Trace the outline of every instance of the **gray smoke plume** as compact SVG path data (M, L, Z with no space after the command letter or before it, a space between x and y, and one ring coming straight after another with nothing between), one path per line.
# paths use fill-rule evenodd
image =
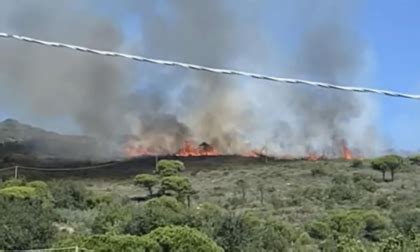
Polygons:
M357 5L349 2L325 1L326 5L314 6L312 10L313 17L302 28L302 36L298 44L293 63L291 67L292 75L301 78L307 78L330 83L355 83L366 67L366 61L367 49L358 35L351 27L354 10ZM344 93L335 91L323 92L317 89L300 88L294 90L294 96L289 96L293 112L296 116L296 121L294 127L297 139L291 142L305 142L308 149L322 150L322 154L329 156L338 156L342 150L340 146L350 144L354 149L359 148L363 154L374 154L380 143L377 135L373 133L370 125L372 118L366 120L366 116L371 116L368 101L360 96L350 93ZM370 133L371 144L366 143L363 139Z
M363 154L372 154L375 150L368 102L353 94L289 86L279 87L268 85L264 82L148 65L54 49L21 44L11 41L0 41L0 104L11 107L40 121L56 118L68 118L80 128L81 133L96 137L105 143L106 151L123 150L118 144L122 135L134 135L138 145L163 152L175 152L185 140L210 143L224 153L239 153L252 149L264 149L272 154L293 155L304 155L312 151L336 156L344 142L352 148L359 148ZM364 58L365 46L349 25L355 10L353 1L312 1L304 0L260 1L246 0L240 2L219 0L207 1L185 0L163 1L54 1L40 0L34 1L11 0L3 2L0 12L0 30L31 36L47 40L56 40L100 49L126 51L154 57L224 68L241 68L275 75L308 78L323 81L344 83L356 81L365 66ZM278 24L266 21L269 6L285 6L278 13ZM277 27L281 30L288 27L288 32L280 34L281 39L270 36ZM371 136L370 145L365 144L366 134Z
M10 41L3 41L0 45L1 56L0 63L2 81L0 82L1 98L2 103L18 112L22 111L38 121L44 121L53 118L69 118L80 127L83 133L105 140L112 139L123 133L127 126L124 121L126 102L125 97L132 87L134 67L115 60L110 61L89 55L27 45ZM3 1L0 13L0 24L1 30L23 34L48 39L54 39L59 38L68 42L106 49L120 49L124 42L124 38L120 27L113 23L111 19L92 14L83 5L83 1L18 1Z

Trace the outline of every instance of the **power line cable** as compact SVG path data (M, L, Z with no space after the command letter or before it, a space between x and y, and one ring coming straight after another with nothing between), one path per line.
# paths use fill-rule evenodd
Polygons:
M106 164L90 166L88 166L69 168L54 168L38 167L22 166L18 165L17 167L20 169L26 170L43 171L49 171L53 172L58 171L56 172L65 171L74 171L89 170L101 168L108 167L115 165L117 163L108 163Z
M16 166L9 166L11 167L6 167L0 168L0 171L3 171L12 170L16 168Z
M124 58L136 61L169 66L175 66L188 69L200 71L205 71L213 73L229 75L235 75L249 77L256 79L272 81L274 82L298 85L305 85L315 87L339 90L344 91L364 93L371 93L384 95L394 97L410 99L420 100L420 95L410 94L378 89L337 85L328 83L304 80L298 79L277 77L254 73L235 70L222 69L174 61L155 59L142 56L128 54L111 51L104 51L80 46L56 42L41 40L29 37L5 33L0 33L0 38L16 40L45 46L63 48L88 53L105 56L118 57Z
M77 167L69 168L57 168L37 167L27 166L17 165L8 167L0 168L0 172L5 171L18 169L21 170L30 170L39 171L58 172L69 172L74 171L89 170L103 168L112 166L118 163L114 162L112 163L102 164L98 165L88 166Z

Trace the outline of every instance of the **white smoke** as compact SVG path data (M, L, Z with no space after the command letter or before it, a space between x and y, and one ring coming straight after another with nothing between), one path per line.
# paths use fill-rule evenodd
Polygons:
M0 63L0 103L15 107L29 115L37 114L41 120L66 116L79 126L82 132L106 142L112 151L123 134L135 134L144 146L174 152L186 140L206 141L226 153L236 153L252 149L266 148L269 152L287 155L305 155L310 151L336 156L342 142L366 155L374 154L380 145L373 126L370 102L354 94L290 86L278 87L259 81L145 65L54 49L49 49L3 40L0 45L1 54ZM235 2L218 0L210 1L183 0L165 1L76 1L66 2L9 0L4 2L0 14L0 29L6 31L51 40L55 40L108 50L127 50L149 56L225 68L234 67L276 75L306 78L328 82L351 83L359 79L365 68L366 47L351 26L356 4L352 1L257 1L247 0L235 7ZM289 26L294 36L271 37L264 12L269 4L286 7L278 15L284 15L278 27Z

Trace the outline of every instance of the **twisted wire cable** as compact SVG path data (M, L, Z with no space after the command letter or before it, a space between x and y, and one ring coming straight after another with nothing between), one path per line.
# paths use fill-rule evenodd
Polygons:
M69 44L41 40L29 37L5 33L0 33L0 38L16 40L51 47L63 48L81 52L104 56L119 57L136 61L168 66L174 66L193 70L210 72L213 73L229 75L235 75L248 77L256 79L265 80L285 84L283 83L298 85L305 85L315 87L344 91L364 93L371 93L384 95L394 97L410 99L420 100L420 95L410 94L378 89L337 85L328 83L312 81L297 79L277 77L254 73L235 70L223 69L216 68L192 64L174 61L155 59L142 56L128 54L111 51L105 51Z

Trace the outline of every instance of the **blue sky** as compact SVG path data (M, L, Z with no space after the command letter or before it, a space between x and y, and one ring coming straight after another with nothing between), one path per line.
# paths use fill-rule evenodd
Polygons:
M355 20L354 26L368 46L372 63L367 83L354 83L359 86L365 86L411 93L420 93L420 73L419 69L420 63L420 14L420 2L416 0L385 1L381 0L367 0L362 2L359 15ZM378 117L376 125L386 138L396 149L420 150L420 134L417 130L420 125L420 107L420 101L385 97L370 95L378 102ZM11 114L0 109L0 118L15 117L19 118L18 114ZM129 26L139 20L132 21L130 16L124 22L127 26L127 31L138 28ZM53 129L59 128L63 121L49 122L49 127ZM281 19L276 13L278 6L268 13L274 17ZM270 30L276 30L275 24Z
M367 83L366 85L379 88L396 90L409 93L420 93L420 28L420 17L418 14L420 10L420 2L415 0L386 1L376 0L369 0L365 9L361 21L357 26L368 43L373 54L374 66L372 77L372 83ZM377 97L380 109L379 114L380 118L377 125L384 133L384 135L390 137L395 147L413 150L420 150L420 132L418 131L420 124L420 101L382 97Z

